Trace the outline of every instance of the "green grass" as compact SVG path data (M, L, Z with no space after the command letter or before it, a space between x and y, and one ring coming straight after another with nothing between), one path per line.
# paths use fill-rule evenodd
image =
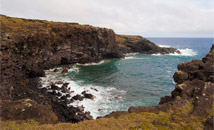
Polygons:
M142 128L145 130L171 130L169 129L178 130L203 130L203 126L204 118L208 118L206 117L202 118L200 117L194 116L190 114L193 108L192 104L189 103L185 106L181 107L173 106L173 108L166 112L160 112L157 114L148 112L138 113L129 113L131 114L121 116L117 118L105 118L94 120L84 121L76 124L68 123L59 123L54 125L52 124L41 125L34 121L27 121L22 122L16 121L1 121L1 130L55 130L137 130ZM166 124L164 125L155 125L152 123L154 120L158 120L161 124Z

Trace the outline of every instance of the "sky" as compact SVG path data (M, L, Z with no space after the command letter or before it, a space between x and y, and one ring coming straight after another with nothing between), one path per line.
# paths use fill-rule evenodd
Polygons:
M87 24L100 27L104 27L113 29L117 34L121 34L140 35L146 37L214 37L214 0L0 0L0 14L7 15L7 16L16 17L47 20L53 21L72 22L76 22L82 24Z

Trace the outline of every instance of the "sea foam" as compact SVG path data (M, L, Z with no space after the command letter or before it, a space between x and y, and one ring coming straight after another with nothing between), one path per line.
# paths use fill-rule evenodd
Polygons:
M83 106L85 112L89 111L93 118L95 119L99 116L103 116L110 113L110 112L115 111L117 110L115 106L118 105L118 102L123 100L125 96L126 91L117 89L112 86L104 87L96 85L91 84L87 84L87 85L82 84L83 81L73 81L71 77L65 76L68 74L64 74L60 73L65 67L58 67L58 68L47 70L45 71L46 75L46 77L42 77L41 76L40 81L42 85L41 89L42 88L46 87L47 88L53 83L61 89L62 85L56 83L60 81L64 83L69 83L68 88L69 89L71 93L70 94L71 98L77 94L82 95L82 92L86 92L91 94L95 97L93 100L85 98L82 101L76 100L72 103L66 105L70 106L79 107ZM78 67L74 64L73 67L68 67L69 72L74 72L78 73L79 71ZM59 92L63 95L61 96L66 95L66 93ZM54 72L55 69L59 70L57 71L59 72ZM52 92L52 90L48 90L48 92Z
M182 53L178 53L174 52L176 53L165 54L165 55L178 56L196 56L197 54L197 52L192 49L186 48L184 49L177 49ZM151 54L154 56L163 56L163 54L158 53L156 54Z
M108 61L103 60L99 62L95 62L83 64L78 63L75 65L87 66L98 65L106 63Z

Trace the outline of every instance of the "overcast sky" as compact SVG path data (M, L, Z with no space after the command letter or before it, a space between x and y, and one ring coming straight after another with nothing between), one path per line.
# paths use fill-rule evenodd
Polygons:
M81 24L88 24L101 27L105 27L113 29L116 33L123 34L130 34L141 35L145 37L213 37L214 27L214 0L0 0L0 13L6 15L16 17L28 18L35 19L40 19L56 21L73 22L77 22Z

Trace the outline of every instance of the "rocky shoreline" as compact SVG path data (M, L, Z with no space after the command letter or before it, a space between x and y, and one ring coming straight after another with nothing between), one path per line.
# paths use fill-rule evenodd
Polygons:
M0 55L1 59L1 85L0 89L1 93L0 97L1 101L1 118L4 120L19 120L34 119L41 123L72 122L74 123L85 120L91 120L92 118L89 112L84 112L84 108L80 107L67 106L74 100L81 100L84 98L94 99L93 95L84 91L81 95L76 95L69 98L68 84L64 82L51 84L49 86L50 89L42 88L39 77L45 77L44 70L52 68L59 65L79 63L83 63L98 62L103 59L116 58L122 58L125 53L137 52L147 54L156 54L181 53L173 48L161 48L143 37L137 36L116 35L113 30L104 28L99 28L86 25L80 25L76 23L68 23L52 22L37 20L32 20L13 18L1 15L1 51ZM194 109L193 114L207 116L207 111L211 109L213 102L213 98L212 94L213 88L213 46L211 51L202 61L198 60L194 60L191 62L179 64L178 69L179 71L175 73L174 78L177 83L176 87L171 97L165 97L161 98L160 105L148 107L130 107L129 111L117 112L113 112L105 117L115 117L134 112L154 112L165 111L171 108L173 104L180 105L185 104L187 100L194 103ZM68 94L64 95L60 95L59 91ZM64 70L60 73L67 73L69 70ZM208 110L203 110L204 105ZM44 114L47 111L49 115ZM57 96L61 97L58 100ZM59 88L56 84L60 85ZM56 68L54 71L58 71Z
M184 62L179 64L178 67L178 71L176 72L175 73L173 77L175 82L177 83L174 90L171 92L171 96L166 96L161 98L158 106L152 106L146 107L142 106L138 107L131 107L126 111L117 111L113 112L108 115L105 116L105 118L116 117L132 113L150 112L154 113L158 113L162 111L165 112L169 110L173 110L174 106L181 107L186 105L190 102L193 106L193 111L187 114L190 114L195 116L199 116L203 119L206 119L204 123L205 127L204 130L209 130L213 129L214 124L213 122L214 118L212 114L211 115L209 114L213 112L214 104L214 51L214 43L211 48L209 53L201 60L193 60L189 62Z

